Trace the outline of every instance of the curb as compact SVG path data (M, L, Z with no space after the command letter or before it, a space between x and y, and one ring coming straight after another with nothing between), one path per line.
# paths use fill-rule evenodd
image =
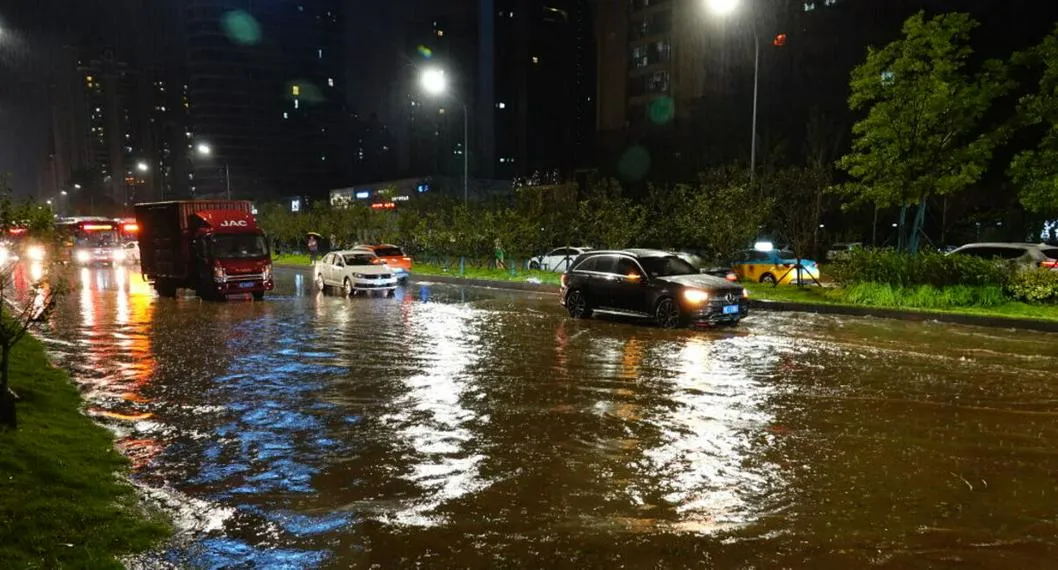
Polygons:
M559 290L558 286L544 283L538 284L526 282L488 280L441 275L430 275L412 274L410 282L432 282L498 289L503 289L527 292L558 294Z
M750 308L770 311L789 312L796 312L882 318L920 322L932 321L944 323L995 328L1020 329L1044 332L1058 332L1058 322L977 315L924 312L868 307L848 306L760 300L750 299Z

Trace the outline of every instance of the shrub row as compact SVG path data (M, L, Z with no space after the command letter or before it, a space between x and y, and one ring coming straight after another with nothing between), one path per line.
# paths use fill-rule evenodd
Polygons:
M1012 264L959 255L946 255L934 252L921 252L915 255L889 249L853 250L846 258L831 265L827 273L834 279L845 286L843 297L850 302L891 306L943 307L948 306L989 306L1012 300L1034 303L1058 303L1058 272L1039 269L1020 269Z

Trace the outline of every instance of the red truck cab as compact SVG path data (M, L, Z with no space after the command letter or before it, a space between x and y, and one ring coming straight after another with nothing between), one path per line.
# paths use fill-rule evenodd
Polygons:
M257 300L274 288L270 250L264 233L257 225L248 201L217 200L213 201L193 201L140 204L136 206L137 223L139 227L141 266L144 275L162 296L175 296L177 288L194 289L203 299L223 299L230 295L250 294Z

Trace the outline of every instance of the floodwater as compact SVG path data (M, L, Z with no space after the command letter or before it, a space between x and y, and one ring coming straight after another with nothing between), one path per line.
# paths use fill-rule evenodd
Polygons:
M69 273L72 286L48 335L49 347L85 390L89 413L118 431L120 448L132 459L135 480L168 498L185 530L176 541L136 564L212 568L865 568L1034 568L1051 566L1058 554L1058 335L828 316L756 313L735 331L665 331L630 322L567 319L552 296L414 284L393 298L342 298L315 293L308 275L280 270L278 291L264 302L203 303L194 298L158 299L138 275L118 270L83 270Z

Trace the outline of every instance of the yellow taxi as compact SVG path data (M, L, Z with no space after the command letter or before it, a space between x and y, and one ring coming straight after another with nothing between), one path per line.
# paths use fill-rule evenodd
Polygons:
M792 252L783 250L776 250L767 244L758 244L756 248L744 251L737 255L732 264L732 268L741 281L771 284L793 284L797 282L796 259ZM819 268L815 261L801 258L801 263L803 267L801 274L802 281L810 281L819 278Z

